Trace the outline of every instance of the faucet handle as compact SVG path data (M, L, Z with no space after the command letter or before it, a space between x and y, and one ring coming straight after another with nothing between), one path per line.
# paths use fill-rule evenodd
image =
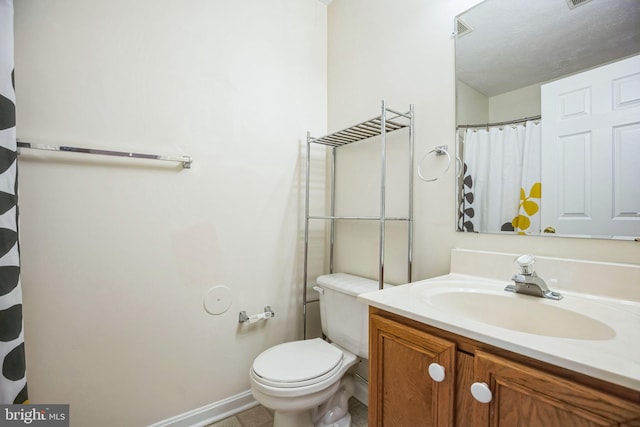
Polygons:
M514 261L514 264L517 264L520 268L521 274L525 274L529 275L534 272L533 265L536 261L534 256L529 254L519 255Z

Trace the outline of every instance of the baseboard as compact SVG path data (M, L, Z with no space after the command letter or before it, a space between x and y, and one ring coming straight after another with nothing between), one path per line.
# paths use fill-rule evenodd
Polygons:
M368 406L368 384L363 378L358 375L354 375L355 385L354 397L366 406Z
M258 405L258 403L253 397L250 390L241 393L222 400L167 419L150 425L147 427L202 427L207 425L227 418Z
M253 397L249 389L246 391L222 400L158 422L150 425L147 427L203 427L232 416L258 405L258 403ZM368 405L368 385L366 381L358 376L354 376L355 382L355 386L354 397L365 405Z

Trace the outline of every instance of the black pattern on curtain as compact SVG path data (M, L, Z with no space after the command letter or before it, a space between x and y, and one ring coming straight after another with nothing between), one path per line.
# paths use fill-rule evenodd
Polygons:
M28 403L22 313L22 296L20 278L20 265L18 236L17 171L15 96L13 73L14 69L13 44L13 0L0 0L0 364L0 404Z

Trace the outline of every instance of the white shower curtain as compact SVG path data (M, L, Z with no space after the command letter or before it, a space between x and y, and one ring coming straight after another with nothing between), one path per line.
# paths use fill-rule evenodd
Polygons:
M463 231L484 232L504 232L526 234L536 234L540 232L540 200L541 196L540 169L541 124L533 121L529 121L523 124L477 129L467 129L464 139L464 162L463 193L459 226Z
M13 0L0 0L0 368L0 404L9 404L28 403L26 376L22 308L22 296L20 278L20 265L18 237L17 174L15 98L13 82Z

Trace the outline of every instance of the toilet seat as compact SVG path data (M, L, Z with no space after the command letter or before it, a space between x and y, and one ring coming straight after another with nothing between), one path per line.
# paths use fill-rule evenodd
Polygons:
M258 382L267 386L279 388L294 388L308 386L319 383L334 376L337 372L341 371L344 353L338 348L319 338L308 340L294 341L278 345L266 350L255 359L252 368L252 377Z

